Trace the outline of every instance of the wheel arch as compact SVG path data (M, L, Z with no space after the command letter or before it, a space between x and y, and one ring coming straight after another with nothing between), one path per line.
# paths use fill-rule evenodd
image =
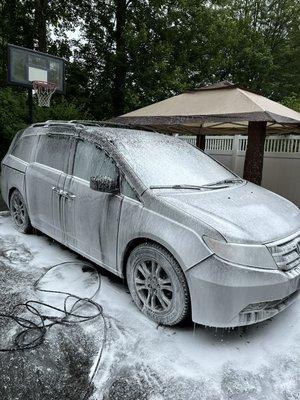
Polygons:
M14 186L13 186L9 189L8 194L8 205L10 208L10 202L12 195L15 190L17 190L22 194L19 188L18 188Z
M27 208L27 200L25 186L21 187L20 187L14 183L9 189L8 192L7 197L8 203L8 207L10 207L10 203L11 197L14 191L16 190L20 193L23 198Z
M153 243L163 247L166 250L172 255L179 265L184 273L184 269L182 265L183 262L179 256L172 247L171 247L167 244L162 242L156 238L155 238L143 236L142 237L138 237L131 240L127 245L123 253L122 259L121 262L121 273L124 279L126 280L126 269L127 261L131 252L135 249L138 245L146 243Z

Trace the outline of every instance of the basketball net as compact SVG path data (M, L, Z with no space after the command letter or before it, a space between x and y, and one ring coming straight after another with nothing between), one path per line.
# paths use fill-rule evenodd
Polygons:
M57 87L54 83L43 81L33 81L32 83L34 92L37 96L38 101L38 105L41 107L50 107L50 104L51 98Z

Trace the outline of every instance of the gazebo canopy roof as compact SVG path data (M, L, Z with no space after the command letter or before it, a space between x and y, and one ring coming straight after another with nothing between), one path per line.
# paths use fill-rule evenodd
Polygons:
M192 132L199 133L200 129L206 133L238 133L247 128L249 121L267 121L268 133L281 133L287 131L299 131L300 127L300 113L290 109L280 104L260 95L247 91L227 81L226 81L188 91L170 98L123 115L114 119L114 121L129 124L151 127L165 131L174 132Z

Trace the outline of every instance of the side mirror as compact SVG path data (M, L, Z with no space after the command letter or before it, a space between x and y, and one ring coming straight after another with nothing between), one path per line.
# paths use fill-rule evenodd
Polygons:
M119 180L113 180L112 178L108 177L96 176L98 177L91 177L90 180L90 187L92 190L104 192L109 193L117 193L119 188L118 181Z

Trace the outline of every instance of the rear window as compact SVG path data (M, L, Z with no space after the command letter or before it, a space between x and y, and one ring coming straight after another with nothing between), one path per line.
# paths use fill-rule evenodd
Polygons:
M31 152L36 142L36 136L30 135L32 136L29 136L21 137L16 143L12 150L11 154L18 158L29 163L31 155Z
M44 135L40 136L36 160L37 162L48 166L62 171L66 171L69 157L70 143L70 137L59 134L53 134L48 135Z

